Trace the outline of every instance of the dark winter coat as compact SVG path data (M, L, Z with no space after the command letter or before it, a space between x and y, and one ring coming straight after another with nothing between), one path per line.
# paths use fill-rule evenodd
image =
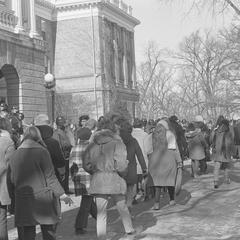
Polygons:
M47 147L48 152L49 151L57 178L60 180L60 173L63 174L65 170L65 161L62 150L61 151L60 145L58 141L52 137L53 135L53 128L50 128L52 127L45 125L41 125L43 126L37 126L37 127L40 131L42 138Z
M60 144L60 146L62 150L65 160L69 160L69 158L72 146L69 138L67 135L66 131L58 128L58 129L55 130L53 134L53 138L57 140Z
M28 139L24 141L15 153L11 156L8 171L8 188L11 198L15 197L15 220L16 226L32 226L40 224L48 225L49 224L56 224L60 218L60 205L59 198L64 192L64 191L57 179L55 175L54 170L49 153L46 148L34 141Z
M129 161L126 179L127 184L136 184L137 182L137 165L136 156L141 167L142 171L146 171L147 168L142 151L137 140L130 135L126 136L126 138L125 138L121 135L122 138L127 150L127 160Z

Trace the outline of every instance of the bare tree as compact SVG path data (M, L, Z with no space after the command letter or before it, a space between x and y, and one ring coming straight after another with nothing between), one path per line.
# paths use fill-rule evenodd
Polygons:
M214 38L207 31L202 38L198 31L184 40L180 47L180 51L176 56L178 60L181 60L180 66L181 72L181 77L179 86L182 90L182 101L187 102L192 109L193 113L202 114L210 118L216 118L217 115L221 113L229 114L233 110L232 105L235 93L234 88L236 78L232 76L230 69L235 66L239 66L239 54L229 47L229 43L224 38L220 39Z
M212 12L213 15L221 13L229 9L235 10L233 11L238 15L240 15L240 4L239 0L192 0L191 3L191 5L188 11L190 12L191 10L196 9L200 11L203 9L207 9ZM172 0L160 0L160 2L168 3L172 3L174 1ZM182 2L189 2L189 0L182 0Z
M141 117L152 118L156 118L165 115L169 115L171 111L171 108L169 108L168 99L169 96L172 91L172 81L174 73L173 69L165 60L165 50L159 49L156 43L150 42L147 47L145 53L145 61L140 64L137 70L138 86L140 93L140 99L138 107L138 110L141 116Z

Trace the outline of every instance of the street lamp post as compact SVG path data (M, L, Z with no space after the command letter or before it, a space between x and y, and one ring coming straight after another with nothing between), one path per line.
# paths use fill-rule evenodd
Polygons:
M47 73L44 77L44 85L46 88L48 93L50 93L50 113L52 122L54 122L55 116L54 117L55 113L54 115L55 109L55 93L54 89L55 85L55 80L54 76L50 73Z

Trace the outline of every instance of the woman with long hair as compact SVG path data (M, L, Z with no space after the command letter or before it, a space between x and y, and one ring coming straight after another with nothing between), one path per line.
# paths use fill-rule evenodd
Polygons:
M219 171L220 169L224 170L224 182L228 184L230 183L229 172L229 170L231 162L231 157L233 153L233 137L229 127L229 122L228 120L221 117L221 118L218 119L216 127L213 132L211 141L212 143L213 158L215 163L214 168L214 188L218 188L219 175Z
M153 209L158 211L160 208L160 199L162 196L163 191L165 187L168 189L170 200L169 205L175 205L175 181L177 172L177 168L182 166L182 161L178 149L175 135L169 128L169 124L166 120L162 120L158 122L158 123L153 133L152 140L153 138L153 151L150 157L149 162L149 167L148 182L149 186L154 187L155 191L155 203Z
M15 199L15 221L18 231L18 240L34 240L36 236L35 228L37 224L41 226L42 234L44 240L52 240L56 239L56 225L60 219L60 200L64 201L67 204L72 204L71 198L64 194L64 191L57 179L55 175L54 170L50 156L42 139L38 128L32 126L26 129L21 145L19 147L11 157L9 164L7 180L8 188L9 193L12 199Z

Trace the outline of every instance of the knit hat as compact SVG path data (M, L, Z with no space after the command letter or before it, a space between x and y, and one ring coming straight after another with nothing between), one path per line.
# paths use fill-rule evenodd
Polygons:
M34 125L39 126L45 125L49 125L50 124L49 117L45 114L41 114L37 115L34 119Z
M195 118L195 121L198 122L204 122L204 120L202 116L201 115L197 115Z
M62 116L58 116L56 119L56 125L59 126L64 126L66 123L66 121L64 117Z

